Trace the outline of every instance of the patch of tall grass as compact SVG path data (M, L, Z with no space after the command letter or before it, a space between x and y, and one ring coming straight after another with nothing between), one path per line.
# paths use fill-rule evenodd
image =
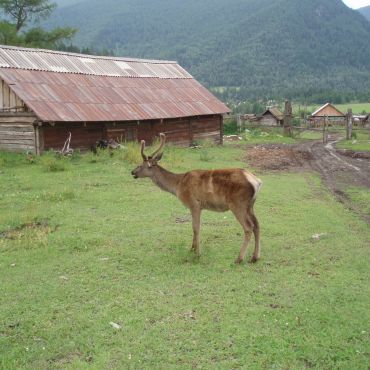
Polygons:
M121 160L128 162L129 164L136 165L140 164L142 161L141 153L140 152L140 145L136 142L125 142L122 147L119 151L118 156Z
M63 157L57 156L53 153L51 152L47 152L38 159L38 161L45 172L62 172L67 170L70 160L68 157Z

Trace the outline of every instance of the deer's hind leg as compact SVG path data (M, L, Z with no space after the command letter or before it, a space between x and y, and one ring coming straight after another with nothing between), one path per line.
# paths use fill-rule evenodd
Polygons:
M260 228L259 223L255 215L252 212L251 218L254 226L253 231L255 239L255 247L251 261L253 263L257 261L260 257Z
M192 246L191 250L195 252L198 257L201 255L200 246L200 223L201 211L200 207L193 207L191 210L192 218L193 238Z
M254 230L253 224L248 216L247 209L231 208L231 210L241 225L243 229L244 233L244 238L243 243L240 250L239 255L235 262L236 263L240 264L245 258L245 254L246 256L247 248L252 234L253 228Z

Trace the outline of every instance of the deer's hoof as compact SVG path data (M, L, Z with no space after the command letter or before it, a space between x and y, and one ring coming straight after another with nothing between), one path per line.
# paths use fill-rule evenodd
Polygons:
M240 264L243 262L243 258L242 260L239 256L235 261L235 264Z
M257 262L259 258L258 258L254 256L252 256L251 260L250 258L250 263L256 263Z

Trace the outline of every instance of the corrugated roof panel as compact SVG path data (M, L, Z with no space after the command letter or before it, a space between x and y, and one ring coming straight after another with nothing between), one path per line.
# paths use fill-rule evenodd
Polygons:
M88 75L126 77L168 78L180 78L185 79L192 77L173 61L162 61L144 60L114 57L105 57L53 51L49 50L34 49L6 46L0 46L0 67L54 72L84 74Z
M0 63L16 63L20 66L31 66L27 59L32 59L32 66L38 68L44 63L48 67L47 71L12 67L0 68L0 77L4 79L18 96L30 107L41 120L48 121L127 121L174 118L211 114L221 114L229 111L227 107L222 103L178 65L171 62L164 64L157 62L130 60L117 60L109 58L87 57L78 55L72 56L54 52L24 52L21 56L13 49L4 51L0 46ZM58 68L62 65L69 71L75 70L79 73L64 73L51 71L54 67ZM119 71L120 77L112 76ZM135 78L126 76L135 74ZM43 59L41 63L40 54Z

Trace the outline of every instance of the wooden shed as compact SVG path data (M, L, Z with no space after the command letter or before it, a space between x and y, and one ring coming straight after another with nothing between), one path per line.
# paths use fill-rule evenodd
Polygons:
M228 108L175 62L126 58L91 56L47 50L0 46L0 150L31 151L38 154L51 149L61 149L70 131L72 135L71 145L73 149L89 149L97 140L112 139L120 141L145 139L149 144L161 131L165 133L169 141L185 146L204 139L210 139L222 144L223 114L230 112Z
M267 108L265 112L259 117L259 122L261 125L270 126L281 126L283 125L284 117L284 113L283 113L276 107L269 107L271 108Z
M310 124L314 126L318 126L323 125L323 124L326 118L330 123L331 124L340 125L344 125L346 121L346 115L339 111L335 106L330 103L326 103L326 104L317 109L315 112L313 112L309 119Z

